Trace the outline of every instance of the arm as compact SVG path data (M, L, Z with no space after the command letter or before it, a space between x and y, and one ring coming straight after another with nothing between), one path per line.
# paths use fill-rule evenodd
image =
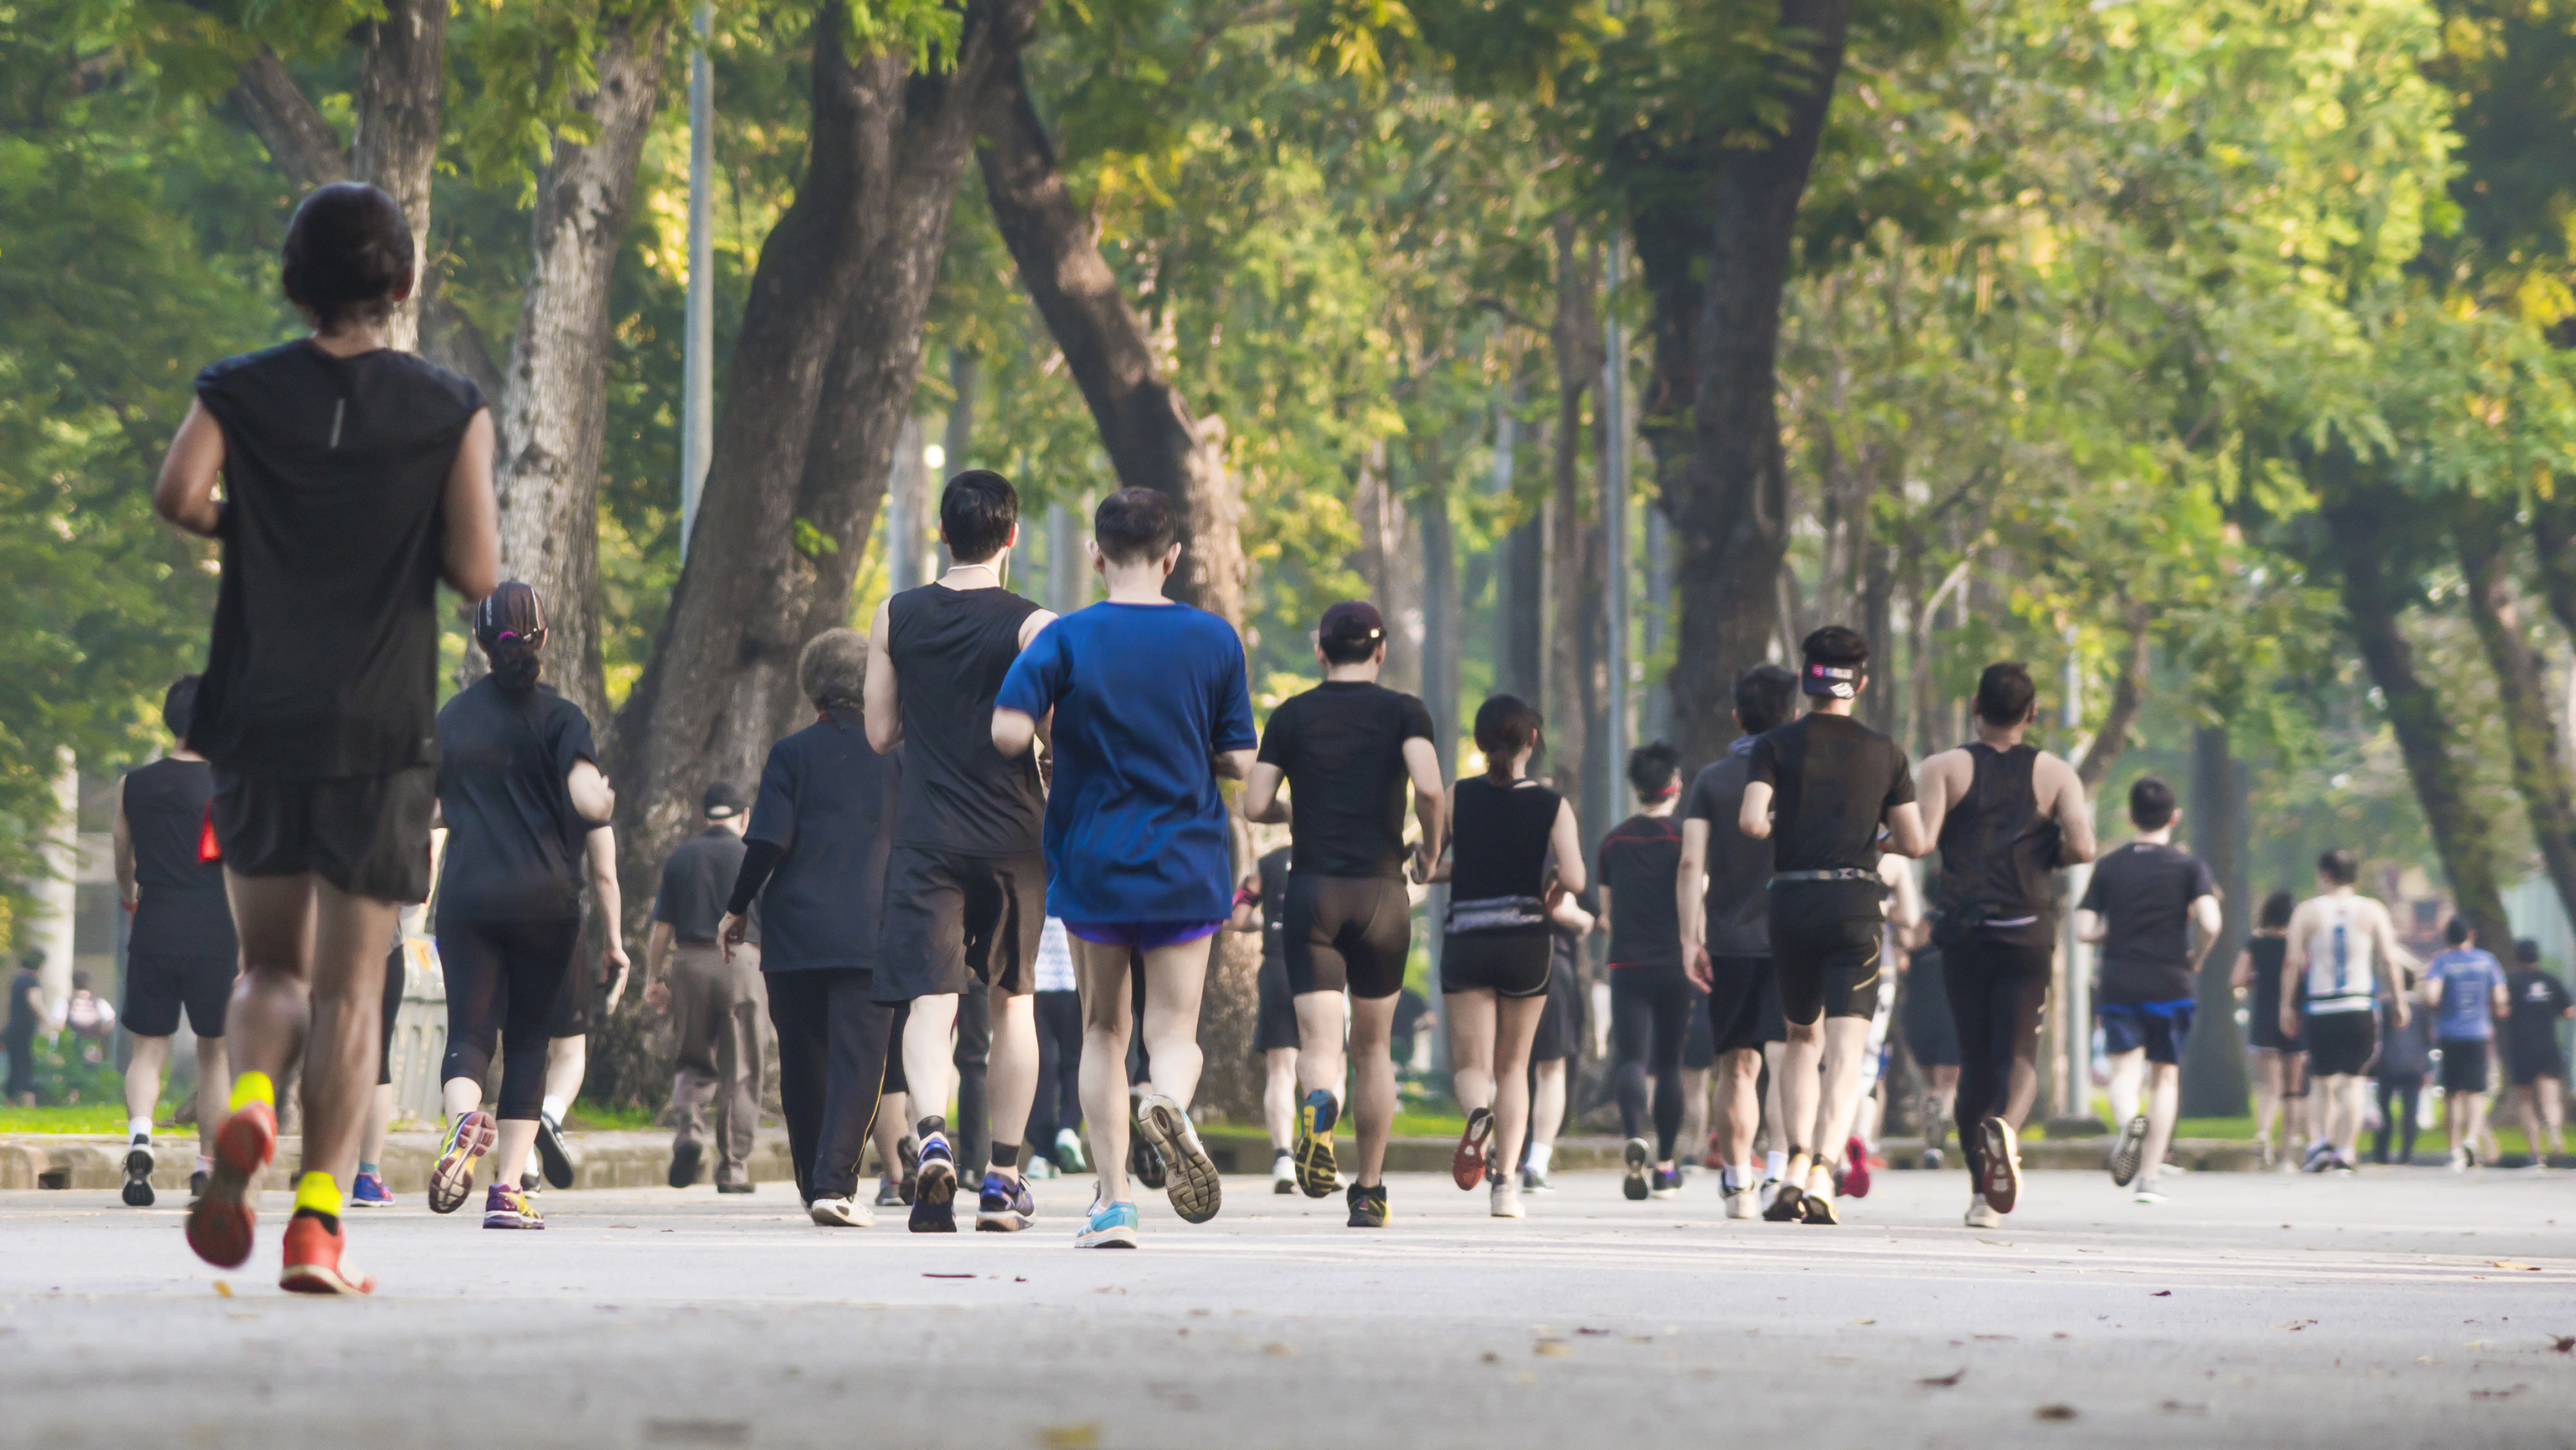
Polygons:
M1421 881L1426 881L1445 844L1446 799L1436 747L1430 739L1412 736L1403 742L1402 750L1414 795L1414 810L1422 835L1416 850L1413 874Z
M1240 933L1259 932L1264 923L1258 874L1244 878L1240 885L1229 919L1228 929Z
M1556 858L1555 877L1557 885L1569 894L1580 893L1589 884L1575 818L1570 802L1560 800L1560 809L1551 827L1550 844Z
M649 1010L658 1016L667 1012L670 999L666 979L667 961L674 938L674 929L671 923L658 920L652 923L648 936L644 986L642 999Z
M1246 774L1241 804L1246 820L1258 823L1283 824L1290 822L1289 803L1277 794L1284 780L1284 772L1276 765L1257 761Z
M134 910L138 904L135 862L129 823L125 811L124 795L125 779L120 777L116 789L116 801L111 827L113 865L121 905L128 911Z
M1567 894L1560 897L1550 911L1550 917L1557 924L1580 935L1588 935L1596 929L1599 920L1591 913L1587 912L1573 895ZM1607 915L1607 905L1605 900L1603 916Z
M1211 767L1214 774L1221 779L1243 780L1254 767L1257 759L1255 750L1247 748L1212 752Z
M1937 841L1949 808L1953 803L1952 778L1955 768L1969 763L1963 751L1945 750L1927 757L1917 770L1917 789L1919 813L1927 834Z
M576 761L567 773L567 788L573 807L584 821L596 826L603 826L614 817L615 794L606 777L591 760L582 759Z
M447 480L444 499L443 575L448 585L470 602L482 600L501 583L497 501L491 465L495 450L495 429L489 408L478 411L468 424Z
M1926 828L1918 802L1907 802L1886 808L1882 822L1888 831L1890 853L1916 859L1931 853L1936 838Z
M2060 865L2071 865L2094 861L2099 849L2082 783L2066 760L2042 751L2034 762L2034 784L2039 792L2054 792L2050 810L2061 830Z
M226 446L222 428L197 400L193 399L172 444L154 488L153 505L156 515L179 529L203 537L216 537L221 517L221 507L214 498L217 477L225 461Z
M2278 991L2281 1030L2285 1036L2296 1037L2299 1029L2298 999L2292 987L2302 979L2307 968L2308 908L2303 904L2294 913L2288 928L2288 940L2279 974Z
M1434 855L1432 868L1425 876L1426 883L1446 882L1451 879L1453 866L1448 854L1451 843L1444 840L1440 848ZM1443 791L1445 807L1444 819L1454 819L1455 812L1454 789L1454 784Z
M604 825L589 832L585 840L591 883L599 910L603 939L603 964L615 966L615 974L604 1001L604 1011L613 1014L625 988L630 962L622 942L622 898L616 870L614 830Z
M2199 943L2191 958L2191 971L2196 975L2210 952L2216 945L2224 921L2221 903L2215 894L2203 894L2192 901L2189 908L2190 919L2199 932Z
M2073 917L2075 937L2078 942L2096 945L2106 939L2107 933L2107 919L2097 912L2079 908Z
M1757 780L1747 783L1742 796L1737 824L1740 833L1749 839L1759 840L1768 839L1771 833L1771 808L1775 790L1770 783Z
M1586 915L1587 926L1579 929L1585 930L1596 929L1607 932L1612 912L1612 890L1605 880L1598 888L1600 910L1597 917ZM1569 897L1566 904L1572 904L1577 912L1581 907ZM1572 924L1564 915L1560 914L1559 920Z
M1897 856L1883 855L1880 864L1881 877L1892 887L1894 894L1894 909L1887 914L1887 921L1896 928L1900 942L1924 921L1923 895L1913 873Z
M2243 992L2251 987L2253 978L2253 959L2249 950L2241 949L2231 969L2229 984L2232 991Z
M995 749L1006 758L1015 758L1029 750L1037 735L1038 725L1035 718L1020 710L998 707L993 712L990 736ZM869 730L873 733L875 716L871 711Z
M2402 978L2404 974L2420 968L2421 964L2399 944L2393 929L2393 920L2382 904L2372 914L2371 929L2380 953L2380 959L2388 964L2388 981L2387 998L2392 1004L2394 1026L2406 1026L2411 1014Z
M1705 914L1704 881L1711 823L1705 819L1687 818L1682 823L1682 851L1675 884L1677 915L1686 973L1700 990L1709 991L1714 979L1705 942Z
M871 748L881 755L892 751L902 740L901 707L898 680L887 650L888 621L890 601L880 603L872 617L868 638L869 650L863 692L865 729Z

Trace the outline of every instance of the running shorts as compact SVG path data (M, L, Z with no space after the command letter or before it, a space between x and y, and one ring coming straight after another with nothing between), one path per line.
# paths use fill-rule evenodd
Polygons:
M1575 972L1551 972L1546 988L1547 1001L1536 1029L1530 1056L1532 1063L1571 1059L1578 1056L1585 1023L1583 988Z
M2508 1049L2506 1056L2508 1080L2515 1087L2532 1087L2541 1077L2564 1083L2568 1077L2568 1064L2564 1053L2553 1035L2542 1051L2520 1053Z
M1959 1067L1962 1063L1962 1052L1952 1009L1937 977L1909 973L1899 1014L1900 1034L1918 1067Z
M437 799L435 766L421 766L375 776L289 781L216 769L211 818L227 870L248 877L273 877L314 873L347 893L381 901L416 903L427 900L430 884L430 821Z
M1331 877L1290 872L1284 909L1284 947L1290 993L1348 990L1354 998L1374 1000L1395 996L1402 988L1411 942L1411 903L1402 879L1381 877Z
M1034 990L1036 958L1045 918L1046 872L1042 855L993 858L898 844L889 853L878 961L873 973L874 1000L899 1003L923 996L962 992L972 981L1000 987L1011 996Z
M2179 1066L2194 1020L2195 1004L2190 998L2168 1002L2145 1004L2099 1004L2095 1010L2103 1032L2105 1054L2114 1056L2143 1048L2148 1063Z
M1786 1032L1779 1030L1778 995L1770 958L1762 956L1711 956L1712 984L1703 1008L1710 1026L1713 1054L1759 1049L1768 1042L1783 1040Z
M1285 960L1265 953L1257 978L1258 1001L1255 1046L1259 1052L1300 1047L1300 1036Z
M1876 887L1863 884L1859 891L1848 883L1787 881L1773 883L1769 908L1771 956L1784 1017L1788 1022L1808 1026L1823 1017L1873 1017L1878 1006L1884 920Z
M1445 994L1477 989L1491 990L1504 997L1527 998L1547 991L1553 950L1552 934L1543 929L1534 931L1505 931L1454 933L1445 936L1440 967L1441 989Z
M2490 1045L2487 1040L2443 1038L2436 1041L2441 1057L2438 1082L2445 1095L2486 1093L2490 1086Z
M1706 1071L1714 1066L1716 1051L1710 1015L1710 997L1706 992L1693 992L1690 1021L1685 1034L1681 1056L1681 1065L1687 1071Z
M230 955L185 955L137 952L129 955L121 1023L136 1037L168 1037L176 1032L183 1009L191 1030L197 1037L219 1039L224 1036L229 999L238 971L238 958Z
M2376 1014L2368 1010L2311 1015L2307 1018L2302 1035L2307 1047L2309 1073L2317 1077L2365 1075L2376 1056L2377 1043Z

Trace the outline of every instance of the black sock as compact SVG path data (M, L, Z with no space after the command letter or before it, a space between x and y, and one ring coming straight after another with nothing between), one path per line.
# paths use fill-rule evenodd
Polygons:
M327 1232L336 1235L340 1232L341 1224L338 1216L310 1208L298 1208L293 1216L299 1218L311 1218L319 1221Z
M1017 1166L1022 1145L1018 1143L1006 1143L995 1142L990 1146L989 1162L992 1167L1009 1169Z

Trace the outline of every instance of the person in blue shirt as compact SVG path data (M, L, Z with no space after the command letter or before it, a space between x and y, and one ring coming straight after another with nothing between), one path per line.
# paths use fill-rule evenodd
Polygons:
M2472 1154L2483 1151L2490 1162L2496 1153L2487 1123L2487 1095L2490 1085L2490 1059L2495 1016L2507 1008L2503 969L2492 955L2475 947L2475 932L2466 918L2454 915L2444 931L2449 947L2429 962L2420 989L2421 1001L2435 1010L2434 1039L2440 1055L2439 1084L2443 1093L2445 1127L2450 1143L2450 1168L2459 1172L2472 1165Z
M1137 1213L1127 1194L1126 1060L1130 1030L1130 957L1143 961L1142 1033L1151 1079L1134 1108L1136 1130L1164 1163L1170 1200L1185 1222L1205 1222L1219 1210L1219 1179L1186 1114L1203 1065L1196 1029L1212 939L1230 917L1234 880L1229 823L1217 780L1246 776L1257 744L1241 638L1222 618L1163 597L1162 587L1180 559L1177 519L1162 493L1130 487L1099 504L1089 555L1107 585L1107 599L1046 625L1012 665L996 698L991 741L1003 757L1018 758L1044 729L1055 764L1043 825L1048 915L1061 919L1073 941L1084 1020L1080 1096L1101 1187L1077 1247L1136 1247Z

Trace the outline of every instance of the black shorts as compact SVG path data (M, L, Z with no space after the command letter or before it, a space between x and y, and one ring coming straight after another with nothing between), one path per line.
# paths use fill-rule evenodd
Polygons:
M2299 1037L2285 1037L2281 1031L2277 1007L2265 1012L2258 1003L2248 1012L2247 1043L2251 1049L2293 1054L2305 1051L2304 1040Z
M1300 1046L1300 1035L1285 961L1265 953L1257 978L1258 1007L1255 1040L1256 1051L1266 1052L1281 1049L1294 1049Z
M2306 1044L2309 1073L2315 1077L2366 1075L2377 1054L2376 1013L2364 1010L2313 1015L2306 1019L2302 1036Z
M1742 1050L1757 1050L1769 1042L1785 1040L1779 1000L1770 957L1745 956L1711 956L1712 986L1702 1009L1709 1021L1712 1056Z
M872 975L875 1001L902 1002L925 996L963 992L973 981L1000 987L1011 996L1034 991L1036 958L1045 920L1046 871L1042 855L990 858L898 844L889 853L877 967Z
M1542 929L1533 931L1500 931L1451 934L1445 936L1440 967L1440 985L1444 994L1476 989L1492 990L1502 997L1525 998L1539 995L1548 989L1553 948L1552 934Z
M2490 1088L2490 1044L2484 1039L2441 1039L2436 1042L2441 1055L2437 1082L2445 1094L2483 1094Z
M1901 1033L1908 1050L1919 1067L1960 1067L1963 1057L1955 1020L1941 976L1936 974L1910 971L1904 984L1899 1019Z
M250 877L278 877L312 873L349 894L382 901L416 903L427 900L430 884L430 821L436 802L436 767L421 765L381 776L289 781L217 770L210 812L227 871Z
M1884 922L1877 889L1864 883L1775 881L1768 910L1771 957L1785 1020L1808 1026L1827 1016L1870 1018L1876 1015Z
M2529 1052L2517 1052L2508 1048L2505 1054L2508 1080L2515 1087L2532 1087L2540 1078L2548 1078L2564 1084L2568 1077L2568 1062L2554 1035L2543 1048Z
M122 1021L130 1034L140 1037L168 1037L177 1031L183 1007L190 1030L199 1038L223 1038L229 997L239 969L237 956L131 953L127 965Z
M1290 872L1284 910L1284 948L1290 993L1348 990L1354 998L1375 1000L1395 996L1402 988L1411 941L1411 903L1402 879L1383 877L1331 877Z
M1535 1032L1530 1057L1531 1062L1547 1062L1578 1057L1586 1019L1584 992L1575 972L1551 972L1546 987L1547 1002Z

